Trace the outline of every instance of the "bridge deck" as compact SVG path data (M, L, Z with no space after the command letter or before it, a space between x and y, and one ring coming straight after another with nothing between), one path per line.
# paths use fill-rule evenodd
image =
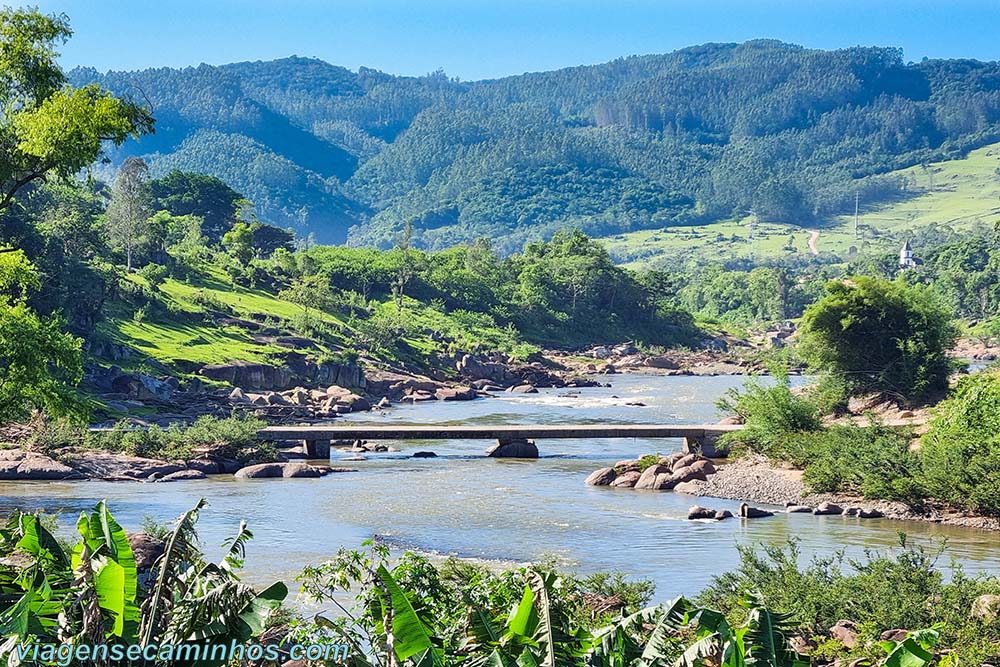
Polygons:
M273 440L384 440L388 439L411 440L479 439L483 440L528 438L536 440L578 438L697 438L721 434L742 429L742 425L666 425L644 424L587 425L345 425L275 426L259 430L259 438Z

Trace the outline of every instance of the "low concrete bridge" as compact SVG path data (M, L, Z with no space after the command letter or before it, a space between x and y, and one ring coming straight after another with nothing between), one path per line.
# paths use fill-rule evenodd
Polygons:
M650 424L514 425L356 425L271 426L262 429L257 433L261 440L304 440L306 454L311 457L322 458L329 456L330 442L336 440L479 440L496 440L502 443L530 439L669 438L683 438L686 451L696 451L710 457L721 456L715 445L720 435L742 429L743 425L664 425Z

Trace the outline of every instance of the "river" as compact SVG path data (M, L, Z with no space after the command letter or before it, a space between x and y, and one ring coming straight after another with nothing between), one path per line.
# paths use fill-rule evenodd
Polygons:
M829 554L840 548L857 557L869 549L885 550L897 545L901 530L914 542L936 547L946 540L945 565L954 557L969 572L1000 571L1000 534L924 523L779 514L772 518L704 523L686 521L687 508L694 503L736 510L739 502L696 498L674 493L586 487L583 482L590 471L614 461L652 452L670 453L680 448L680 440L540 440L538 461L500 461L481 456L488 443L473 441L402 443L400 454L369 455L366 461L349 464L360 472L335 474L319 479L240 481L228 476L168 484L96 482L0 482L0 512L19 507L58 513L69 530L77 513L105 497L117 519L129 530L138 530L145 516L168 522L203 497L210 501L198 524L207 553L217 556L222 542L245 517L255 536L248 549L247 580L261 585L278 578L290 582L303 566L320 562L341 547L355 547L375 533L400 549L518 562L550 557L582 573L608 568L655 581L658 599L698 592L717 574L738 565L737 544L779 544L797 537L805 554ZM417 423L702 423L718 419L714 401L725 391L744 382L742 377L674 377L620 375L609 377L612 388L563 389L465 402L431 403L395 407L384 415L352 415L352 421ZM413 459L408 456L419 449L435 451L439 458Z

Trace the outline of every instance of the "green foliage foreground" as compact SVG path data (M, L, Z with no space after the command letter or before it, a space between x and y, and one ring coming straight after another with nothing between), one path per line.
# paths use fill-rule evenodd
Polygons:
M5 638L0 654L11 657L22 644L231 646L250 642L347 643L354 650L347 663L356 666L417 666L676 667L796 667L867 655L866 665L906 666L978 664L996 658L1000 629L995 614L970 613L981 596L1000 592L1000 581L957 574L947 583L926 553L906 547L895 557L873 556L859 563L835 555L800 569L797 548L742 549L741 569L719 577L696 603L683 598L645 608L652 587L605 574L581 578L536 565L502 572L450 558L439 565L411 553L392 563L387 548L369 542L367 551L341 551L333 560L305 570L299 579L306 597L341 609L333 618L298 619L279 607L289 591L279 582L259 592L239 581L247 541L253 536L243 522L219 563L206 562L198 549L195 524L204 500L163 533L165 550L150 567L140 570L127 535L102 502L78 519L78 544L69 548L56 538L39 515L15 512L0 530L0 630ZM840 642L827 635L827 626L846 617L857 624L857 642ZM894 641L879 641L880 632L902 628L931 628L901 633ZM192 661L153 659L144 664L188 664ZM222 660L202 660L198 665L223 665ZM810 651L810 659L798 654L793 646ZM939 642L948 648L934 653Z

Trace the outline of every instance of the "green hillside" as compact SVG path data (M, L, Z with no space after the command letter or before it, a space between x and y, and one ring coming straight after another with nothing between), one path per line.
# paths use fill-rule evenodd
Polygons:
M808 243L812 236L819 258L828 259L831 255L844 260L852 258L851 247L861 254L893 252L907 239L937 229L952 232L968 231L980 226L991 226L1000 219L1000 144L992 144L970 152L966 158L919 165L888 174L905 183L905 189L895 201L874 205L862 203L859 218L860 239L854 234L854 215L835 216L827 223L807 227L758 218L752 242L750 238L751 218L731 219L708 225L647 230L617 235L602 239L615 260L633 268L668 268L680 261L700 257L719 260L807 259L815 254Z
M702 230L703 225L744 218L754 210L761 219L806 228L825 227L851 211L858 191L866 208L907 198L924 177L903 178L913 166L957 158L1000 139L1000 64L965 60L904 61L900 49L867 46L824 52L765 39L738 44L704 44L661 55L633 56L602 64L465 83L438 73L422 77L400 77L364 68L356 72L313 59L297 58L221 66L103 73L81 68L69 74L74 85L96 82L122 95L141 89L156 111L157 132L114 150L113 165L130 156L145 156L155 177L175 169L218 176L253 200L263 221L315 236L319 242L391 247L410 223L415 245L433 250L487 236L505 256L570 226L595 236L690 226L676 233L678 242L705 241L690 234L739 235L737 224ZM781 251L789 232L762 228L759 252ZM805 239L798 230L794 245L805 253ZM831 235L828 247L848 247Z

